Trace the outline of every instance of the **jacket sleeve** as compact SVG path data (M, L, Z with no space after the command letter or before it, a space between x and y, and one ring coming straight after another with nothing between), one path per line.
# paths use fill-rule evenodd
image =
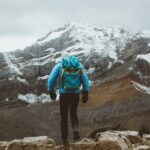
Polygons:
M89 91L90 90L89 83L88 76L84 68L83 71L83 72L81 76L83 89L85 91Z
M59 75L60 64L57 64L52 70L49 76L48 81L48 90L49 92L53 90L54 90L54 86Z

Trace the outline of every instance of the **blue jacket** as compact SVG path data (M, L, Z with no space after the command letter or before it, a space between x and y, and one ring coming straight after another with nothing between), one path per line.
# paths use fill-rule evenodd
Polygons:
M61 70L59 69L62 69L62 65L63 64L59 63L57 64L56 64L54 68L52 70L49 76L48 81L48 90L49 92L55 89L54 88L56 82L58 78L58 77L62 76L60 74ZM81 78L82 84L81 82L83 89L83 90L88 91L89 91L89 86L88 77L86 72L83 66L83 75L82 73ZM60 94L65 93L70 93L70 91L63 90L65 89L61 86L61 82L60 80L59 87L59 92ZM75 90L77 91L72 91L75 93L79 93L82 91L79 89Z

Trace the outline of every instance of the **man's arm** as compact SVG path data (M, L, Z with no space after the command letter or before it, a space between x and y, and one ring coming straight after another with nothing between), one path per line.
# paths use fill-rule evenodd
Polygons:
M48 90L49 92L54 91L54 86L59 75L60 64L57 64L52 70L49 76L48 81Z
M81 79L82 83L83 91L87 91L87 93L90 89L89 85L89 81L87 73L83 65L81 63L82 72Z
M87 74L85 70L83 70L83 72L82 77L81 75L82 81L83 91L89 91L90 87L89 89L89 82Z
M82 79L82 85L83 89L82 94L82 102L85 103L88 101L88 95L90 88L89 87L89 83L88 76L84 68L83 67L83 72L81 77Z

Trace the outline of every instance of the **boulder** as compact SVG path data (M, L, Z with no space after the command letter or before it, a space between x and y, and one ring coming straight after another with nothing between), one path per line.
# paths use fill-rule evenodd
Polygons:
M144 144L145 144L150 146L150 135L146 134L144 134L142 139L143 143Z
M38 137L27 137L21 140L15 140L11 141L8 145L7 150L55 150L55 144L54 140L51 139L46 136L42 136Z
M5 150L8 145L9 142L7 142L3 141L5 142L0 142L0 150Z
M150 150L150 146L146 145L138 145L134 147L133 146L133 150Z
M22 140L22 142L24 150L54 150L55 148L55 144L54 140L49 138L46 136L40 136L38 137L27 137Z
M66 150L95 150L96 148L96 142L90 139L85 138L83 139L79 142L75 143L72 143L67 146L68 149ZM66 148L63 146L58 146L57 145L56 150L63 150Z
M109 149L114 150L127 150L129 149L131 145L127 138L123 135L119 135L119 133L111 131L107 131L109 132L104 132L100 133L98 140L98 146L100 150L105 150Z
M20 140L15 140L11 141L8 145L7 150L24 150L23 147L22 141Z

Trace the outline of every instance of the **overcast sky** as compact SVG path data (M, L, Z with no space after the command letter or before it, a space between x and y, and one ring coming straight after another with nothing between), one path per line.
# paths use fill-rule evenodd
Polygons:
M54 28L60 27L67 23L72 22L80 22L87 23L93 25L97 27L104 27L108 26L121 25L126 29L132 32L136 32L142 30L150 30L150 0L0 0L0 51L8 51L20 48L24 48L25 46L29 45L34 42L39 38L42 37L51 30L56 29Z

